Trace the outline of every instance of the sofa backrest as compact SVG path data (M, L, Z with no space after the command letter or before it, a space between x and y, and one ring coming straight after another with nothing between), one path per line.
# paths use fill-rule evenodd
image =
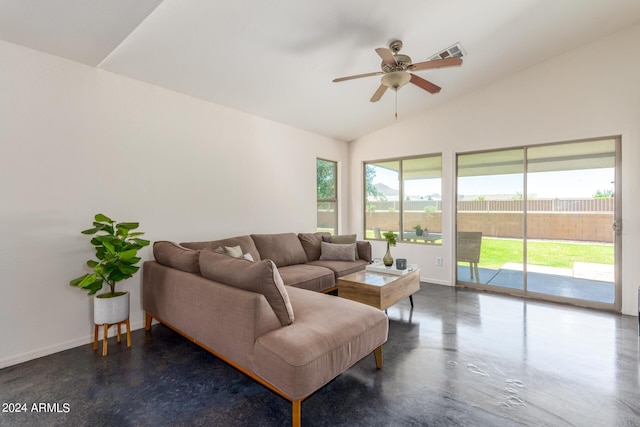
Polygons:
M163 265L183 271L196 274L200 274L199 257L199 250L184 247L176 243L168 241L156 241L153 245L153 252L155 260L159 263Z
M251 237L260 255L260 259L271 259L275 263L277 267L282 267L290 265L307 263L307 256L300 241L295 233L284 233L280 234L252 234Z
M318 232L314 233L299 233L298 238L300 241L306 254L308 262L315 261L319 260L321 253L321 245L323 238L330 238L331 234L327 232Z
M242 250L243 254L249 253L254 261L259 261L267 257L262 257L255 244L253 240L250 236L246 235L244 236L240 236L218 240L213 241L195 242L190 242L180 243L184 247L197 250L206 249L216 250L222 247L231 247L240 246Z
M341 244L355 242L357 247L356 258L361 259L368 262L372 261L370 241L356 241L356 235L349 235L333 236L327 232L317 232L315 233L299 233L298 237L303 247L309 262L316 261L320 259L322 252L322 241Z
M263 294L278 317L283 327L294 322L294 313L283 281L273 261L267 259L255 262L240 258L236 258L222 254L209 249L202 249L200 253L199 260L202 276L212 280L242 289Z

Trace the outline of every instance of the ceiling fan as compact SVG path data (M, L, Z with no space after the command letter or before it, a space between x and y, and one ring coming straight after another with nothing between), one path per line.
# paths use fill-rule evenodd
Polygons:
M379 101L389 87L396 91L405 85L410 82L419 87L433 94L438 93L442 88L433 83L408 71L420 71L445 67L460 66L462 63L462 59L458 57L452 57L416 63L414 64L409 56L397 53L401 50L403 44L401 40L394 40L389 44L389 48L379 48L375 49L376 53L382 58L381 71L338 78L334 79L333 82L338 82L372 76L383 75L380 85L373 95L370 101L375 102Z

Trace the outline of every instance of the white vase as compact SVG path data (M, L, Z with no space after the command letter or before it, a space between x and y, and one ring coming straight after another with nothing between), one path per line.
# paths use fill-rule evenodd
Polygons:
M98 325L111 324L115 324L126 320L129 316L130 299L128 291L124 294L119 296L108 298L98 298L98 296L94 296L94 323Z

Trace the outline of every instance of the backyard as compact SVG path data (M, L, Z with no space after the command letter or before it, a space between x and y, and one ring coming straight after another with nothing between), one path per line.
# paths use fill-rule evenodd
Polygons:
M579 262L610 265L614 265L614 248L613 244L594 242L578 242L543 240L528 240L528 264L535 265L562 268L572 268L574 262ZM523 257L523 240L483 237L481 246L480 267L491 269L498 269L507 263L522 263ZM367 239L374 239L373 231L367 230Z
M566 242L542 240L529 240L527 252L528 256L528 263L534 265L564 268L572 268L574 262L614 265L614 245L594 242ZM523 244L521 240L492 238L482 238L480 265L485 268L497 269L508 262L522 262L523 256Z

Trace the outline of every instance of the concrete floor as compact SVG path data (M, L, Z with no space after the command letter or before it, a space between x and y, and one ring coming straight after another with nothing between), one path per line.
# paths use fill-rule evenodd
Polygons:
M302 403L302 423L306 426L507 426L520 425L541 426L640 426L640 351L637 319L629 316L422 283L422 290L414 295L415 308L411 311L408 299L389 309L390 337L384 348L384 368L377 371L371 354ZM87 345L0 370L0 402L6 410L9 404L25 404L27 412L0 412L0 426L193 426L280 426L289 424L291 404L163 326L157 324L150 335L141 330L135 331L131 350L111 339L107 358ZM33 403L49 403L48 412L34 412Z

